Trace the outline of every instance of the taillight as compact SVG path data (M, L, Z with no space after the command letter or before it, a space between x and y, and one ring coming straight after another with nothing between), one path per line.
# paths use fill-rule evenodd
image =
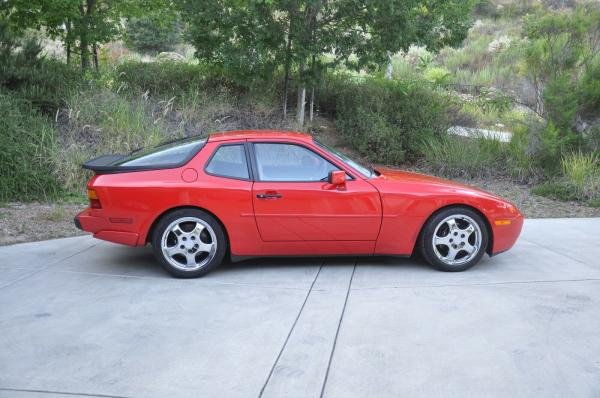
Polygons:
M102 207L96 191L93 189L88 189L87 191L87 195L90 203L90 207L94 209L101 209Z

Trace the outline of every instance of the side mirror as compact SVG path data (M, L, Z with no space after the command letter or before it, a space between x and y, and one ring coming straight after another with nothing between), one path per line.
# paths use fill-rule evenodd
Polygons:
M337 170L329 172L328 179L329 184L335 185L336 186L340 186L345 185L346 181L346 174L344 171L340 170Z

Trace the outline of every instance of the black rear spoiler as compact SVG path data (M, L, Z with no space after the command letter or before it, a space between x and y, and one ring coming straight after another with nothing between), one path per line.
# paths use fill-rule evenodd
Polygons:
M207 141L206 139L202 140L200 135L189 137L168 141L150 149L151 153L172 148L171 144L181 143L181 145L197 142L197 146L188 153L184 153L186 156L175 163L168 163L144 164L137 161L138 158L148 155L148 153L141 152L143 148L137 149L126 155L120 154L109 154L100 156L83 163L82 168L93 171L97 174L122 173L127 172L142 171L173 168L180 167L186 164L200 151Z
M103 155L90 160L81 165L83 168L93 171L97 174L106 174L123 173L139 171L143 171L173 168L181 166L181 164L164 164L140 166L126 166L120 165L121 161L129 158L129 155L111 154L109 155Z
M82 164L82 168L98 172L113 172L117 169L119 169L119 166L115 166L114 164L126 158L126 155L116 154L111 154L107 155L103 155L92 159Z

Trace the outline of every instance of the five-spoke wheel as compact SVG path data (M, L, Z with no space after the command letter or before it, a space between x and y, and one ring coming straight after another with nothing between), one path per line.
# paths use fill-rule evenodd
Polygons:
M420 240L420 250L424 258L433 266L444 271L461 271L469 268L476 264L484 254L488 240L488 233L482 217L471 209L460 207L451 207L443 210L434 215L425 225Z
M202 211L194 209L181 209L168 214L160 220L155 229L152 241L155 253L164 268L173 275L181 277L195 277L203 275L221 263L225 253L226 245L224 233L218 222L210 215Z

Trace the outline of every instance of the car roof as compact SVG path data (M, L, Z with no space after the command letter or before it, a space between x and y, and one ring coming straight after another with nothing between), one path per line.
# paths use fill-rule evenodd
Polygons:
M241 139L252 139L256 138L263 139L291 139L307 141L312 141L313 139L311 135L299 132L278 130L240 130L234 131L221 132L210 134L208 140L209 142L222 141Z

